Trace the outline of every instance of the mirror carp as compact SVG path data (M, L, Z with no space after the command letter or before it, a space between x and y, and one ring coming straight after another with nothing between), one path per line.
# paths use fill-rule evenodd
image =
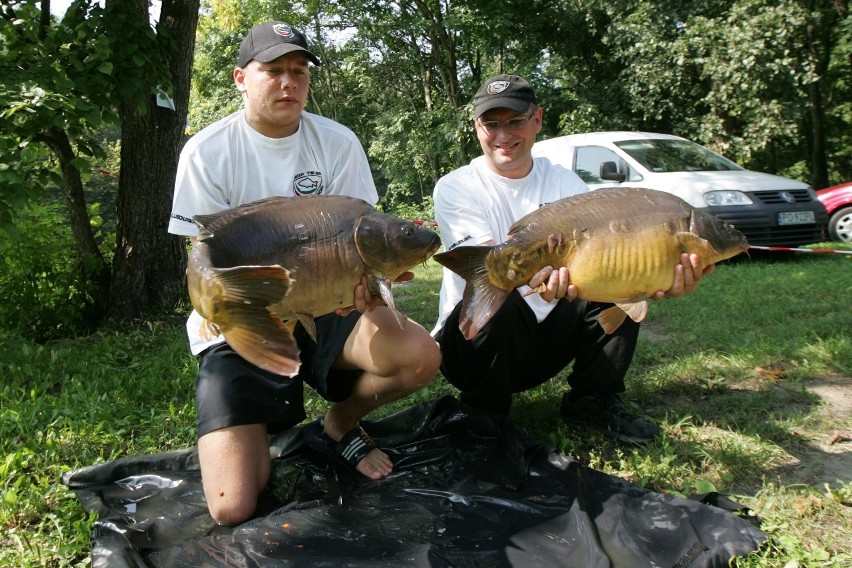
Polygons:
M576 285L580 299L616 304L601 313L598 320L606 333L613 333L629 315L636 322L643 321L647 312L647 298L660 290L669 290L674 279L674 266L680 262L680 253L694 253L700 256L702 268L746 251L749 245L743 234L713 215L696 209L678 197L668 193L642 188L607 188L567 197L545 205L517 221L512 227L507 241L494 246L461 246L435 255L434 259L463 278L466 282L459 328L469 340L491 319L511 290L528 283L537 272L547 266L568 268L571 282ZM529 293L544 291L544 283Z
M441 244L438 235L411 222L380 212L361 199L343 196L310 196L266 198L215 214L195 216L199 234L190 254L187 271L187 282L192 305L206 320L201 333L207 337L221 333L234 350L248 361L268 371L293 377L299 370L299 350L292 334L296 322L300 322L312 337L317 338L313 318L352 306L354 290L365 275L372 294L380 294L386 305L394 310L401 327L407 320L395 307L390 282L432 256Z

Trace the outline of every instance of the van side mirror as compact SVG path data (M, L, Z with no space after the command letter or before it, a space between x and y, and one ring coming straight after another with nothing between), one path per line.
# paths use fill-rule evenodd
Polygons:
M627 174L618 172L617 165L615 161L606 161L601 163L600 168L600 178L607 181L624 182Z

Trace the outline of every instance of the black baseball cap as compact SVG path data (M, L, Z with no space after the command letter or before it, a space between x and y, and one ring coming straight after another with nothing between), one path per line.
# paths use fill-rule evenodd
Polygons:
M474 120L487 111L496 108L508 108L520 112L526 112L532 104L537 104L535 93L527 81L516 75L500 74L487 79L479 88L473 99L474 106L473 113Z
M302 50L313 64L319 66L321 62L308 49L306 40L303 34L294 27L287 23L279 21L272 21L253 26L241 43L239 51L238 67L243 68L253 59L263 63L269 62L285 54Z

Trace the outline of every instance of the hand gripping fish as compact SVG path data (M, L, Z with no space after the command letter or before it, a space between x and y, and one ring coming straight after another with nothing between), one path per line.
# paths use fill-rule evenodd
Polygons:
M613 333L629 315L635 322L643 321L647 311L647 298L659 290L668 290L674 281L674 266L679 263L681 253L698 254L704 267L746 251L749 246L744 235L715 216L695 209L678 197L668 193L643 188L612 188L597 190L561 199L546 205L520 219L511 227L508 240L498 245L458 247L435 255L434 259L466 280L460 328L469 340L485 325L499 308L511 290L528 283L537 272L547 266L568 268L570 280L577 288L580 299L616 304L601 313L598 320L606 333ZM534 292L543 292L546 284L541 284Z
M192 305L208 322L214 324L237 353L259 367L278 374L294 376L299 370L299 350L291 333L298 320L315 339L316 329L313 318L352 305L354 290L365 275L372 294L380 294L386 305L395 311L402 327L406 317L396 310L389 282L426 260L441 246L438 235L415 224L378 211L363 200L342 196L268 197L213 215L200 215L195 218L200 233L190 255L187 271L189 293Z

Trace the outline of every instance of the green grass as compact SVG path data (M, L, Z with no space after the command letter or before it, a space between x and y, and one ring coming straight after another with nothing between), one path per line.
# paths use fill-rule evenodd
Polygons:
M689 296L652 303L628 380L627 402L637 411L661 423L666 434L650 446L635 449L618 445L594 433L569 430L555 417L565 385L562 376L516 397L511 418L519 427L593 467L656 491L685 495L715 489L752 508L761 518L772 543L737 565L749 567L852 566L852 468L840 469L852 443L832 440L834 433L852 433L852 416L836 411L821 395L827 387L850 397L852 386L852 257L798 254L774 262L772 256L724 263ZM195 441L194 381L197 363L187 352L182 313L170 321L145 322L132 329L104 331L92 336L37 345L0 331L0 566L80 566L89 564L91 518L59 480L65 471L117 458L191 446ZM393 287L398 307L430 330L436 318L441 268L432 261L417 269L415 281ZM428 388L379 412L389 414L416 402L456 392L439 376ZM308 412L321 413L326 403L307 390Z

